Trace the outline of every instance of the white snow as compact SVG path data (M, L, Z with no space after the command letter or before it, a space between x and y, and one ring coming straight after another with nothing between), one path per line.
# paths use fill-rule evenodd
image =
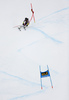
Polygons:
M68 96L69 90L69 0L0 0L0 100L46 100L44 99L51 100L69 100L69 94ZM33 19L25 32L24 28L20 31L16 28L12 28L17 25L21 25L25 17L28 17L30 20L32 13L31 15L30 3L32 3L34 11L35 11L35 16L36 22L34 23ZM49 77L45 78L42 79L43 88L41 91L40 77L39 64L41 67L41 71L46 71L48 64L50 72L53 84L53 88L52 90L51 85Z

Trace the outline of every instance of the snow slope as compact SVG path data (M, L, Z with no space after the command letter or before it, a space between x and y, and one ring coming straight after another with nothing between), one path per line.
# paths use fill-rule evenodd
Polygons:
M69 93L69 67L68 69L69 61L68 63L69 57L69 52L68 54L69 46L68 47L69 39L69 13L69 0L21 0L0 0L0 48L0 100L41 100L45 99L52 100L69 100L68 91ZM16 28L12 28L17 25L21 25L25 17L31 18L30 3L32 3L35 12L35 16L36 22L34 23L33 19L26 31L22 29L22 31L20 31ZM42 91L41 89L40 78L39 65L41 66L41 70L44 71L46 70L48 64L49 67L54 88L52 90L49 77L47 78L42 79L43 87Z

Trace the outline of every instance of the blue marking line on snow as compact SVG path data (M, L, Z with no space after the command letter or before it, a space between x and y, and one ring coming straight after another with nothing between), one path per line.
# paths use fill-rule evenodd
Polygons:
M39 41L35 41L31 43L27 45L26 45L22 48L18 49L19 52L23 49L34 44L38 42Z
M14 98L8 99L11 100L16 100L21 98L21 100L23 100L23 98L35 95L42 93L47 89L44 89L33 93L32 93L21 96L19 96Z
M58 75L60 73L52 69L50 69L52 72L53 73L56 75Z
M42 33L45 37L50 39L55 42L59 43L63 43L63 42L56 39L50 36L43 31L35 27L30 28L33 29ZM36 43L40 41L42 39L35 41L27 45L26 45L22 48L18 49L18 53L19 52L23 49Z
M33 27L30 29L33 29L42 33L45 37L50 39L55 42L59 43L63 43L63 42L56 39L48 35L43 31L37 28ZM27 45L26 45L22 48L18 49L18 53L19 52L23 49L34 44L35 44L41 40L42 39L35 41Z
M50 36L43 31L37 28L33 27L31 28L42 33L45 37L50 39L54 41L55 42L59 43L63 43L63 42L56 39Z
M43 85L44 89L42 90L37 91L33 93L27 94L20 96L15 97L8 100L16 100L22 98L28 97L34 95L36 95L42 93L47 90L48 87L47 87ZM0 71L0 73L2 73L9 76L20 80L24 82L24 81L29 84L30 84L31 87L32 84L36 86L40 86L40 84L32 82L29 81L24 79L17 76L15 76L3 71Z
M65 8L64 8L60 10L54 12L42 18L41 18L35 22L38 22L44 19L45 18L46 18L54 14L58 13L62 11L67 10L69 9L69 7Z
M15 78L24 82L25 82L26 85L35 86L40 86L40 84L33 82L27 80L17 76L9 74L9 73L2 71L0 71L0 73L2 73L11 77Z
M26 45L22 48L18 49L18 53L19 52L23 49L29 46L33 45L42 40L43 39L39 39L39 40L33 42Z

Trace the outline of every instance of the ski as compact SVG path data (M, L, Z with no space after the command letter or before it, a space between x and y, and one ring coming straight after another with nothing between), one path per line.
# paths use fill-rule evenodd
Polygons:
M27 28L22 25L18 25L13 27L14 28L18 28L18 29L20 32L22 27L25 31L26 29Z
M19 31L21 31L21 30L18 26Z

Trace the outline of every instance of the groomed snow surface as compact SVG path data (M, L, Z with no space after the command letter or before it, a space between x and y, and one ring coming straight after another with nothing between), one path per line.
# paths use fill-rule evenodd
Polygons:
M69 100L69 94L68 96L69 90L69 61L68 63L69 57L69 52L68 54L69 49L68 45L69 39L69 0L0 0L0 100ZM35 16L36 22L34 23L33 19L30 24L26 30L22 29L20 32L17 28L12 28L17 25L21 25L25 17L27 17L30 19L32 14L31 11L30 7L30 3L32 3L35 12ZM41 67L42 72L47 70L47 65L48 65L50 72L53 85L53 90L51 87L50 78L48 77L42 79L42 81L43 89L41 89L40 77L39 64Z

